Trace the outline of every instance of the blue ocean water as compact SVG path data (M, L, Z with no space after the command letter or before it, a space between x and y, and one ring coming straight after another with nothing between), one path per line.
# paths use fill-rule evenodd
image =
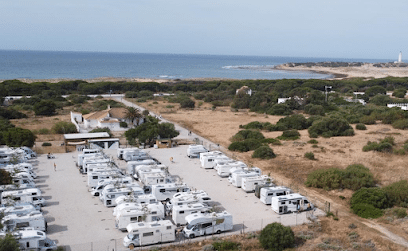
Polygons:
M48 79L57 78L80 79L88 79L100 77L150 78L174 79L203 78L257 79L265 79L300 78L304 79L315 78L326 78L330 75L307 72L297 72L285 71L270 69L275 65L290 62L310 62L333 61L360 62L387 62L391 60L357 59L321 58L241 56L209 55L155 54L133 53L74 52L48 51L38 51L0 50L0 80L21 78L32 79Z

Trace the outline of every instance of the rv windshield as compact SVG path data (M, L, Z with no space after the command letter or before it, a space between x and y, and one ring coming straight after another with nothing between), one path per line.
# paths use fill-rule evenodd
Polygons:
M136 235L132 234L128 234L127 236L129 240L133 240L138 239L139 235L137 233Z
M188 224L186 227L186 229L191 230L194 226L195 225Z

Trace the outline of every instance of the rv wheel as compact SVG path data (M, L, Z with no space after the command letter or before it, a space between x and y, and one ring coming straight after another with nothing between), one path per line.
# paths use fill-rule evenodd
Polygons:
M133 251L134 247L134 244L133 243L129 245L128 248L132 249Z
M221 232L222 231L218 230L217 229L216 234L221 234Z
M99 193L97 191L94 196L99 196Z
M195 235L194 234L190 234L189 237L191 239L195 238Z

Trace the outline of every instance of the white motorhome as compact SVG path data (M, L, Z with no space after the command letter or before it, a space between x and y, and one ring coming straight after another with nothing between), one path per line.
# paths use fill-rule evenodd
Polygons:
M157 221L165 218L164 205L160 203L155 204L149 204L141 205L131 208L127 208L116 212L115 227L122 231L125 230L128 225L132 223L141 222L148 222Z
M115 168L112 161L108 158L90 159L86 158L83 162L83 167L79 169L83 174L90 173L88 172L93 172L97 170L108 169L115 169Z
M124 151L126 151L139 150L139 148L118 148L117 151L117 158L121 160L123 160L123 155Z
M88 187L95 188L100 180L113 179L123 178L123 175L118 171L120 170L109 170L111 171L97 172L89 172L88 175Z
M35 187L36 185L34 181L30 178L30 179L25 178L21 178L17 177L12 179L14 185L20 186L31 187Z
M36 230L30 229L26 229L28 230L23 230L17 231L12 233L12 236L15 238L19 245L20 250L29 250L46 251L57 250L57 246L55 242L49 239L44 232ZM5 236L6 233L0 233L0 237Z
M256 177L260 175L256 172L248 171L241 171L243 172L238 172L232 173L230 178L229 179L229 180L233 186L240 188L242 185L242 179L245 178L252 177Z
M131 161L132 161L144 158L148 158L148 154L143 150L137 149L132 149L128 150L124 150L123 153L123 158L126 162Z
M197 214L193 214L186 217L187 225L183 230L184 237L191 238L215 233L219 234L222 232L232 230L233 226L232 215L225 211L220 213Z
M133 189L130 187L112 187L109 185L102 190L101 195L100 197L106 207L111 207L116 206L116 198L120 197L118 196L128 195L133 193Z
M32 158L33 158L37 157L37 153L32 150L31 148L24 146L20 147L20 149L21 149L28 155Z
M104 187L109 184L131 184L133 180L132 179L131 177L125 177L121 178L114 178L102 179L98 181L98 185L96 187L92 188L91 193L94 196L99 196Z
M154 185L151 186L152 190L152 194L160 201L170 200L174 195L175 194L179 192L186 192L190 191L190 188L185 184L170 183L166 184Z
M159 243L170 242L175 241L176 237L175 236L175 226L168 220L161 220L163 221L151 222L142 222L129 224L127 227L128 235L124 237L123 243L124 247L133 248L137 246L141 246Z
M11 191L6 191L2 193L1 194L1 201L3 205L4 203L2 202L9 200L10 200L16 203L17 205L23 203L30 203L34 205L35 206L40 206L40 207L45 205L45 201L43 197L42 198L40 189L36 188L29 188L27 189Z
M4 207L0 207L0 213L3 213L4 216L12 214L21 215L27 214L38 210L38 209L31 204L27 203L28 204L23 204L12 206Z
M200 153L208 152L208 150L202 145L189 145L188 149L187 150L187 156L190 158L198 158L200 157Z
M234 162L228 161L224 161L217 163L217 164L215 168L217 170L217 174L221 177L228 177L231 173L231 169L234 168L238 168L242 169L247 167L248 166L244 163L240 161L232 161Z
M16 173L14 169L11 169L10 171L12 178L19 178L26 179L30 180L34 182L34 179L33 174L32 176L29 172L23 171L21 172L17 171Z
M271 206L272 210L277 213L280 214L310 210L314 208L313 204L304 196L301 195L297 193L293 193L295 194L289 194L284 196L272 197Z
M201 190L197 191L193 191L176 193L166 204L166 209L171 212L173 205L184 205L194 203L204 203L208 206L212 201L211 199L205 191Z
M201 203L190 203L192 204L177 205L173 205L172 210L172 218L173 222L177 225L183 225L187 223L186 218L186 216L193 214L201 213L205 213L209 212L210 208L208 206Z
M260 198L261 202L267 205L270 205L272 202L272 198L278 196L282 196L287 195L292 193L291 189L281 186L277 186L275 187L265 187L260 189Z
M219 151L212 151L208 152L200 153L200 159L201 167L208 169L213 168L216 166L215 161L216 159L221 160L229 160L230 158L228 157L223 153Z
M117 206L116 205L115 209L120 205L124 203L133 203L131 202L142 204L154 204L158 202L157 198L153 195L152 194L136 195L130 194L132 195L128 195L118 196L120 197L116 198L116 202Z
M272 178L271 178L266 175L256 175L258 176L250 177L242 177L242 179L241 188L246 192L254 192L257 185L261 185L265 184L270 183L272 182Z
M4 227L4 231L8 232L21 228L30 227L36 230L45 231L46 233L47 229L47 223L43 215L40 211L35 211L27 214L21 215L12 214L2 217L4 218L0 221Z
M92 160L100 159L104 159L107 157L101 152L98 153L86 154L80 154L78 155L78 159L77 166L81 168L82 168L84 164L84 160L89 160L94 159Z
M136 172L135 168L138 166L145 165L154 165L158 164L152 159L142 159L144 160L132 161L128 161L127 164L127 170L126 168L127 174L128 174L133 176Z

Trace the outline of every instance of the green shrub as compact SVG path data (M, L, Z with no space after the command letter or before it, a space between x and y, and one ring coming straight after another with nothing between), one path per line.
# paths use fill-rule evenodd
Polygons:
M58 122L52 127L52 131L57 134L63 134L76 133L77 131L76 127L73 123L69 122L61 121L59 122Z
M386 191L382 189L377 187L372 187L374 188L362 188L356 191L352 196L350 202L352 209L354 209L354 205L361 204L368 204L373 206L376 208L383 209L391 207L393 203L390 200L388 195Z
M284 104L274 104L267 112L268 114L273 115L288 115L292 114L292 111L288 105Z
M109 137L112 137L112 134L110 128L106 127L102 128L96 128L90 131L90 133L105 132L107 132L109 135Z
M278 139L272 138L266 138L262 140L262 143L265 143L275 145L282 145L282 144Z
M408 119L401 119L394 121L392 124L393 128L397 129L401 129L403 130L408 129Z
M120 125L121 128L127 128L128 126L128 124L126 122L122 121L121 121L119 125Z
M313 144L318 144L318 141L314 139L312 139L308 141L308 143Z
M260 140L252 139L246 139L246 140L234 142L230 144L230 145L228 148L229 150L234 151L245 152L249 151L254 150L262 146L262 144Z
M233 142L238 141L242 141L246 139L250 139L263 140L264 138L263 134L262 133L258 131L248 130L242 130L240 131L232 137L232 140Z
M361 203L360 204L356 204L352 206L352 209L353 213L354 213L360 217L368 219L370 218L375 219L381 217L383 214L383 210L380 209L373 206L374 205Z
M12 184L13 180L13 177L11 176L10 172L7 171L3 169L0 169L0 185L5 185ZM1 217L1 213L0 215Z
M250 129L263 129L264 126L262 125L264 124L258 121L254 121L252 122L251 122L245 125L240 125L239 128Z
M369 169L365 167L361 164L352 164L354 165L350 165L344 170L343 174L342 187L348 189L355 191L363 187L373 187L375 184L374 178Z
M15 128L10 128L6 131L2 132L2 135L0 133L0 141L10 147L15 147L26 146L31 147L34 145L36 137L33 132L27 129L25 129L18 127L13 127Z
M394 138L391 136L385 138L379 142L374 142L368 141L366 146L363 147L363 151L373 151L386 152L390 153L393 152Z
M392 96L394 96L398 98L404 98L406 94L406 89L397 89L393 92Z
M183 108L194 108L195 106L195 102L189 98L185 98L181 100L180 103L180 107Z
M379 94L375 96L371 98L370 98L369 102L376 105L381 106L385 106L389 103L392 103L393 100L389 96L381 94Z
M316 121L310 126L308 130L310 137L316 137L320 135L324 137L345 136L352 136L354 135L354 131L347 121L341 118L335 117L329 117L327 118L323 118L320 120Z
M50 130L46 128L42 128L38 130L38 134L43 134L41 135L48 134L50 133Z
M43 142L42 145L43 147L47 146L51 146L53 145L49 142Z
M232 241L226 240L223 240L215 242L211 245L215 248L215 250L219 251L230 250L239 250L240 246L240 244Z
M371 116L364 116L360 118L360 123L362 123L366 125L372 125L376 123L376 119L375 117L370 115Z
M304 156L306 158L312 160L316 160L314 154L315 153L310 152L306 152Z
M261 146L255 150L252 156L252 158L268 159L275 158L276 156L273 151L269 146Z
M288 129L293 129L300 130L307 129L310 125L310 124L306 118L303 115L299 114L295 114L282 118L278 121L276 125L283 126Z
M54 101L50 100L41 100L41 101L35 104L34 103L33 109L35 113L35 115L43 115L50 116L54 114L57 107L56 103Z
M279 223L275 223L269 224L261 231L259 238L260 243L263 248L272 251L281 251L287 248L292 248L295 243L295 237L293 232L290 227L286 227Z
M366 126L364 124L360 123L359 122L356 126L356 129L359 130L367 130Z
M343 171L339 169L335 168L330 168L328 169L319 169L309 173L306 182L306 186L311 187L322 188L326 190L337 189L341 188L341 184L343 177Z
M383 188L387 193L390 199L394 204L398 206L407 207L408 203L408 181L406 180L400 180L402 181L395 182Z
M16 239L12 234L8 233L3 236L5 237L0 238L0 250L3 251L18 251L20 250L18 241Z
M407 209L405 208L393 208L392 210L392 214L396 216L398 218L405 218L407 215Z
M300 138L300 133L296 130L285 130L287 131L283 131L282 135L278 137L277 138L281 140L295 140Z
M324 116L325 114L324 107L321 105L307 104L304 109L307 114L313 115L317 115Z

